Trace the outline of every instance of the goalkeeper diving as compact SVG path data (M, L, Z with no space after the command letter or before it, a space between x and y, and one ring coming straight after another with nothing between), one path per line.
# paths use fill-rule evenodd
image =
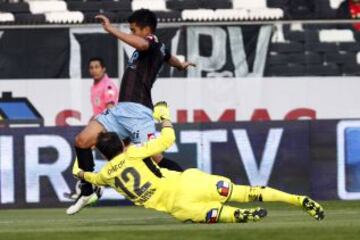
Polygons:
M159 167L149 157L163 152L175 143L175 133L170 118L169 110L165 102L161 102L155 105L153 117L160 122L162 127L160 136L147 142L140 146L136 145L125 146L123 142L115 133L109 132L99 134L96 147L109 161L98 173L78 171L77 176L81 179L98 186L110 186L130 200L136 205L168 213L180 221L189 221L199 223L238 223L258 221L267 216L267 211L259 207L247 209L238 208L227 205L228 202L247 203L252 201L275 202L281 202L293 205L303 209L311 216L317 220L322 220L324 216L324 210L318 203L308 197L286 193L269 187L237 185L233 183L226 177L207 174L197 169L189 169L182 172L178 172Z

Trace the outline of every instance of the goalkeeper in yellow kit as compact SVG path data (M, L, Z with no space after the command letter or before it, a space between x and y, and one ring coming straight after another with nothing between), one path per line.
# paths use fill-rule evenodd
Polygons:
M162 126L160 137L151 140L140 146L132 145L126 147L115 133L108 132L99 134L97 148L110 160L98 173L79 171L77 176L95 185L102 186L110 186L137 205L171 214L179 220L203 223L228 223L258 221L267 215L266 210L262 208L242 209L226 205L227 202L238 202L243 203L252 201L277 202L282 202L301 207L317 220L321 220L325 217L323 209L319 204L308 197L290 194L268 187L236 185L225 177L207 174L197 169L189 169L183 172L178 172L158 167L149 157L161 153L170 147L175 142L175 134L170 121L169 111L165 102L155 105L154 112L154 118L160 121Z

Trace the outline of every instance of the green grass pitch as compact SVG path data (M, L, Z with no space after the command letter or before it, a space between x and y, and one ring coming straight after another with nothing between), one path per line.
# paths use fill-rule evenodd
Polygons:
M88 208L74 216L65 216L65 209L39 209L17 210L0 210L0 240L11 240L15 239L22 240L65 240L69 239L84 240L137 239L135 240L148 239L166 240L173 239L227 239L261 240L274 239L295 239L328 240L337 239L345 240L360 239L360 201L343 202L339 201L322 202L326 212L326 218L319 223L304 212L294 207L283 204L258 204L268 209L268 217L261 222L242 224L214 224L210 225L202 224L180 223L168 215L137 207L102 207Z

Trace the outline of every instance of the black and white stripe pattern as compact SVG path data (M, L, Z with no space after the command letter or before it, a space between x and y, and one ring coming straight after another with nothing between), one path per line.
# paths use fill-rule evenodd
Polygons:
M307 1L273 0L140 0L84 1L72 0L67 1L59 0L20 0L13 3L0 3L0 24L5 24L9 23L22 24L70 23L94 23L96 14L102 13L108 16L112 22L126 22L127 17L135 10L142 8L147 8L156 12L160 22L193 21L241 21L290 19L307 18L326 18L333 19L336 14L337 8L344 0L325 0ZM309 4L307 6L300 4ZM298 9L301 13L299 16Z

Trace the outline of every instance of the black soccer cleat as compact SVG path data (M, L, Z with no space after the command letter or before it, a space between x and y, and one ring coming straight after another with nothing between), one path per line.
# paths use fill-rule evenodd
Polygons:
M305 196L300 198L301 203L303 208L308 214L314 218L319 221L324 219L325 216L323 207L320 204L308 197Z
M263 208L257 207L259 208L245 209L239 209L234 212L234 216L237 221L237 222L241 223L252 222L257 222L261 220L267 216L267 210Z

